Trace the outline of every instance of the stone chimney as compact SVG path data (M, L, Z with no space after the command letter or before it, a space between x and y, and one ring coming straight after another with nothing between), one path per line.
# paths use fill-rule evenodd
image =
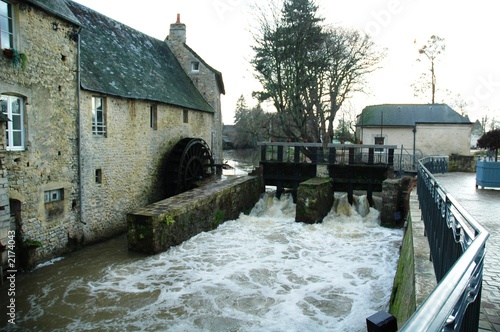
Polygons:
M177 14L177 18L176 22L170 25L170 30L168 38L169 41L175 43L185 43L186 41L186 25L180 22L180 14Z

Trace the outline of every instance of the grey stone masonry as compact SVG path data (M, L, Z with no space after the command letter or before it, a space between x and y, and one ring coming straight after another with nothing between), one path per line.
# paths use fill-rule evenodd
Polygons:
M186 25L180 22L180 14L177 14L177 17L176 22L170 25L170 29L169 40L176 43L185 43L186 41Z
M404 213L403 209L404 205L404 197L403 197L406 193L401 179L386 179L382 184L382 206L380 218L381 218L381 225L388 227L393 227L400 226L404 217Z
M169 35L165 41L176 56L184 70L205 99L214 108L214 114L212 126L213 130L213 138L207 142L210 146L216 163L222 163L222 123L221 100L221 94L225 94L221 74L211 67L197 54L186 44L186 25L181 22L178 14L176 23L171 24Z
M15 148L5 147L2 160L2 189L8 184L8 199L15 208L11 213L14 217L10 227L14 227L19 238L23 241L37 242L41 245L34 251L33 263L45 260L66 251L69 234L77 227L79 193L78 188L78 146L77 121L78 117L77 80L77 43L74 38L70 38L79 28L75 25L24 1L17 5L12 5L15 29L13 47L20 53L24 53L27 60L24 67L14 65L13 60L0 53L0 95L5 96L14 96L22 99L24 146ZM58 191L60 200L57 204L45 202L45 196L52 191ZM6 202L0 202L1 207ZM4 233L7 227L2 227ZM6 200L2 194L1 199Z
M0 122L0 246L7 246L9 238L8 236L10 231L14 229L10 222L9 190L8 183L7 170L5 166L5 124ZM0 253L0 269L7 264L8 258L8 251L4 251Z
M300 184L297 190L296 217L294 220L298 222L313 223L321 222L325 216L329 213L333 205L333 195L332 178L321 178L317 177L301 183Z
M265 189L261 176L246 176L212 183L201 188L197 188L147 206L127 214L128 234L128 245L130 250L152 254L161 252L166 250L171 246L177 245L199 233L217 228L219 224L225 221L238 218L241 212L249 211L260 198Z
M0 135L0 241L3 246L8 232L14 229L23 260L29 263L27 268L84 245L101 241L126 231L126 213L165 198L165 160L176 143L186 137L196 137L206 141L217 164L222 163L222 127L220 94L224 92L221 74L213 69L185 45L185 25L180 23L172 26L172 37L176 42L167 46L180 52L174 52L175 59L162 41L157 41L162 50L142 45L156 59L156 55L164 56L176 66L166 70L156 70L163 77L182 77L182 85L176 80L168 82L181 87L172 96L202 103L202 108L190 108L191 103L169 102L163 99L156 99L156 89L134 98L128 86L105 84L111 90L88 87L82 78L90 76L90 81L113 82L122 75L112 71L94 70L89 64L98 63L107 68L107 62L126 63L128 52L116 56L105 43L99 44L101 35L90 32L109 31L106 24L113 20L98 19L95 25L89 26L82 18L104 17L86 7L64 0L38 1L5 1L12 11L13 51L0 51L0 94L4 100L14 100L20 112L21 134L25 144L8 145L4 136ZM130 28L119 29L125 35L148 41L153 40ZM26 61L20 66L12 55L18 52ZM199 66L191 72L191 62L199 62ZM182 92L186 86L189 93L182 97ZM98 48L102 53L95 53L96 45L104 45ZM191 81L184 74L183 70L187 71ZM132 65L129 72L136 68Z

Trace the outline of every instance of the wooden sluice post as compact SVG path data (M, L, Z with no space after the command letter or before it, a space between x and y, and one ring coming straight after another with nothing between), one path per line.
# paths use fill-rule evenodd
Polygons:
M369 164L374 164L374 148L369 148L368 163Z
M260 158L261 162L265 162L267 159L267 155L266 157L267 151L267 145L261 145L261 156Z
M283 162L283 146L278 146L277 149L277 161L279 162Z
M331 164L337 163L336 162L336 148L334 147L329 147L328 163Z
M300 148L299 146L295 146L294 149L294 161L295 163L299 163L300 161Z
M355 162L355 152L354 148L351 148L351 146L348 150L348 164L354 164Z

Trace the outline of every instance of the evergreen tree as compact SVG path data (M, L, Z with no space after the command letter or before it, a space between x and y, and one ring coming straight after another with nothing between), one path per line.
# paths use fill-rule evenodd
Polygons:
M477 141L478 147L483 148L484 148L495 151L495 161L498 161L498 149L500 149L500 129L496 129L490 131L486 133Z
M325 66L325 60L318 51L324 43L324 36L321 25L322 19L317 16L317 7L309 0L285 0L281 15L274 23L267 22L261 26L261 35L256 37L255 56L252 63L257 73L257 77L264 87L264 91L257 95L261 101L271 98L277 111L277 115L285 133L289 138L298 139L306 139L310 141L319 141L320 136L318 128L308 126L309 121L315 122L315 118L311 116L311 106L315 103L311 98L320 98L312 94L306 95L313 85L321 84L317 77L317 66Z
M261 12L260 29L254 36L255 42L253 48L255 55L252 62L257 78L263 86L263 90L254 94L261 101L271 99L276 109L276 120L286 137L295 141L322 142L326 145L333 136L333 121L343 102L355 92L363 91L364 76L374 70L383 55L374 50L374 45L369 37L358 32L345 29L328 29L323 24L323 20L318 14L318 8L312 0L285 0L281 10L273 12L270 17Z
M235 125L236 135L234 139L234 145L238 148L252 148L256 147L258 142L263 141L267 141L269 138L269 130L270 116L264 112L260 105L251 109L247 107L245 98L242 95L237 102L235 114Z

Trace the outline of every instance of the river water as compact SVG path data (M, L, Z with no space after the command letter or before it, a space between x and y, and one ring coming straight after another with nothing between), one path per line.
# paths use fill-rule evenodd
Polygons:
M386 229L378 225L379 213L366 205L366 198L362 197L354 208L348 205L345 197L339 198L338 213L333 209L321 224L309 225L294 222L295 206L290 196L284 194L279 201L270 191L257 204L249 215L242 215L236 220L225 222L214 231L203 233L164 253L150 256L128 252L124 236L54 259L30 272L18 275L16 281L16 325L8 324L8 330L35 331L366 331L366 317L380 310L387 310L402 237L402 230ZM5 284L2 288L1 308L6 308ZM8 319L4 314L0 321L4 325Z

